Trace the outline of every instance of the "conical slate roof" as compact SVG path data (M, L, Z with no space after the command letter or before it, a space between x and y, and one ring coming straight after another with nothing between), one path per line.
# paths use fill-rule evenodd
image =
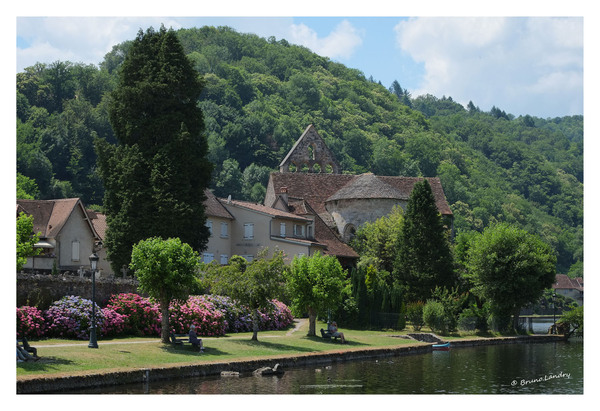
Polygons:
M340 189L328 198L325 202L347 199L372 199L377 198L407 200L407 197L397 189L384 182L372 173L367 173L355 177Z

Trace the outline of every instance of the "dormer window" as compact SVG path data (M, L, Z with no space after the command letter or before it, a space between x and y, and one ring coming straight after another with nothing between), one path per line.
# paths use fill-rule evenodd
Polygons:
M295 224L294 227L294 236L299 237L304 237L305 235L305 229L304 225L299 224Z

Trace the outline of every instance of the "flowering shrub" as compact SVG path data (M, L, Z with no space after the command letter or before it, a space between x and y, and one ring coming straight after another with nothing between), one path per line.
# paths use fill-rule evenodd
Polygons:
M125 316L124 334L143 335L160 335L160 311L157 303L133 293L120 293L122 294L113 295L109 300L106 308L114 310L115 312Z
M103 308L102 311L104 319L100 331L101 336L110 337L117 336L127 334L126 323L127 319L128 319L127 315L120 314L111 308Z
M222 312L216 309L213 304L202 296L190 296L186 302L172 302L169 311L169 322L171 329L174 333L187 333L192 324L196 326L197 335L208 336L224 335L226 330L225 318Z
M215 308L223 313L226 323L226 332L231 333L246 332L252 330L252 320L250 311L245 307L240 306L229 297L226 296L210 295L201 296L211 302Z
M265 313L261 313L261 330L277 330L285 328L290 325L293 321L293 316L289 308L283 303L279 301L274 299L271 303L272 308Z
M89 331L91 324L92 301L76 296L64 296L61 300L54 302L44 315L47 322L47 336L63 338L68 338L85 339L89 338ZM100 308L96 305L96 325L98 331L104 320L104 314Z
M17 338L21 338L25 337L30 338L39 338L44 335L45 321L42 313L38 308L29 306L23 306L17 309Z
M231 333L252 331L252 316L250 310L228 297L211 295L191 296L184 302L172 302L170 308L170 322L171 330L176 333L188 333L191 324L195 325L199 335L208 336L216 336ZM89 338L89 330L91 322L92 301L76 296L67 296L52 304L50 308L43 313L35 307L24 306L17 309L17 338L24 336L31 338L51 337L85 339ZM98 334L106 337L124 335L160 335L161 325L161 317L158 304L152 300L132 293L112 295L105 309L100 309L96 304L96 321ZM283 303L273 300L269 309L259 313L259 330L275 330L287 327L293 320L290 309Z
M252 331L252 314L249 308L240 304L228 297L211 295L205 295L204 297L209 301L224 314L227 322L227 333L247 332ZM284 304L276 300L272 300L270 308L264 312L259 311L259 330L277 330L285 328L293 322L293 316L289 308Z

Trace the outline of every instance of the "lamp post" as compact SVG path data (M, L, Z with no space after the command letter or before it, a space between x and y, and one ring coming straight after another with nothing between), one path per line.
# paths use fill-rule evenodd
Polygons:
M556 325L556 306L555 302L556 292L554 289L552 296L553 300L553 334L557 334Z
M95 306L95 274L99 258L97 254L93 252L93 254L89 256L90 263L92 272L92 314L90 334L90 340L87 348L98 348L96 336Z

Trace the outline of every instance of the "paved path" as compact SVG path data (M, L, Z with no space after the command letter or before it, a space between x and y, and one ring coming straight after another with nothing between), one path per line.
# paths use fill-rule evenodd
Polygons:
M134 341L106 341L108 342L99 341L98 343L102 345L134 344L155 343L160 342L155 338L150 340ZM35 344L35 348L49 348L60 347L83 346L87 346L90 342L78 342L80 343L56 344L49 344L43 345ZM308 319L304 318L294 319L295 325L293 329L287 331L286 336L290 336L294 333L298 331L302 326L308 322ZM281 337L281 335L263 335L259 338L277 338ZM203 337L204 340L216 339L220 337ZM244 336L245 337L228 337L234 339L245 339L248 337Z

